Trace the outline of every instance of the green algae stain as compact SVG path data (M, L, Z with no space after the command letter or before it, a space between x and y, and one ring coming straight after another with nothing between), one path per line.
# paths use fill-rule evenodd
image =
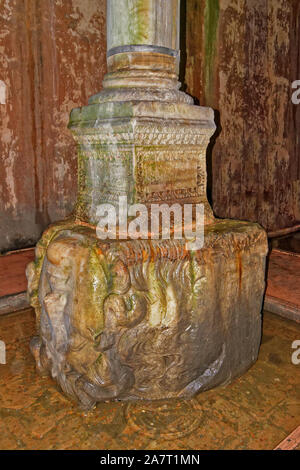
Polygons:
M219 13L219 0L206 0L204 22L204 35L205 53L204 76L205 90L206 102L208 105L212 105L214 99L215 81L215 74L214 67L216 51L217 33L218 29Z
M131 5L128 26L128 32L131 39L132 44L142 44L147 41L151 26L150 25L149 18L147 14L147 9L149 8L148 3L143 0L135 0L135 2Z

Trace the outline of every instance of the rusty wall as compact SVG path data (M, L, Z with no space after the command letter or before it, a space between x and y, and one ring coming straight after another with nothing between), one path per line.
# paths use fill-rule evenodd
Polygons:
M291 85L294 80L300 80L300 0L186 0L186 25L187 67L185 79L188 92L199 99L200 104L211 106L216 110L216 118L219 123L219 133L208 159L208 169L210 177L214 210L217 216L259 221L267 230L274 230L294 225L300 221L300 106L291 103L292 89Z
M300 174L299 151L300 107L291 103L291 82L300 78L299 37L300 2L295 0L182 0L186 16L186 30L182 37L187 46L183 53L183 65L187 65L185 79L188 92L197 98L201 104L212 106L216 111L216 118L219 123L219 135L211 147L208 157L208 170L214 210L217 216L259 221L268 230L291 226L300 220ZM69 113L72 108L86 104L89 96L100 90L105 69L106 29L105 0L0 0L0 115L1 121L0 144L0 252L34 245L44 228L51 222L65 217L73 208L77 185L77 158L73 139L67 128Z
M106 0L0 0L0 117L1 121L0 144L1 155L0 164L0 252L33 245L50 222L61 219L72 211L77 189L77 157L73 139L67 128L69 113L72 108L86 104L88 97L100 90L106 64L105 56L106 50Z

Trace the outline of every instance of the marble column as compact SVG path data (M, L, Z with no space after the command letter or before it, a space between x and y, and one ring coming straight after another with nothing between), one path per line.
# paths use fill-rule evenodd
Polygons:
M126 0L110 0L107 5L107 44L108 56L116 48L134 46L149 47L153 46L153 51L157 47L163 47L172 50L179 51L179 31L180 9L180 0L148 0L144 1Z
M38 335L30 343L40 373L49 373L60 385L66 394L75 399L85 408L93 407L98 401L110 399L129 400L142 399L149 400L179 397L188 398L199 392L230 381L244 372L256 361L261 337L261 311L264 289L264 279L267 238L262 228L256 224L238 221L215 219L206 195L206 149L215 130L213 109L194 105L191 97L182 92L178 81L179 45L179 0L108 0L108 69L101 92L91 97L87 106L71 111L69 127L78 145L78 199L74 213L69 219L53 225L45 232L36 249L36 262L28 266L29 295L37 316ZM98 209L101 204L110 204L118 208L120 197L126 197L129 204L142 204L151 211L154 204L204 204L204 247L187 251L185 239L178 239L173 235L168 239L150 239L145 232L139 239L102 239L96 229L99 220Z

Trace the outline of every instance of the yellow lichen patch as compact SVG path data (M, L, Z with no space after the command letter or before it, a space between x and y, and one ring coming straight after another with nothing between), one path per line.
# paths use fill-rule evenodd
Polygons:
M103 314L103 304L104 300L107 295L107 284L106 277L96 250L93 247L81 250L81 256L77 257L76 269L77 271L76 280L77 288L74 300L74 312L72 318L72 324L82 336L91 340L98 336L103 328L104 323Z

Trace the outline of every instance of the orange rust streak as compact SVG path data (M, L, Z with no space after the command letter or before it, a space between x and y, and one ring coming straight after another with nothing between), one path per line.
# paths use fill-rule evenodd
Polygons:
M237 267L239 278L239 290L241 290L242 282L242 261L240 252L238 252L237 255Z

